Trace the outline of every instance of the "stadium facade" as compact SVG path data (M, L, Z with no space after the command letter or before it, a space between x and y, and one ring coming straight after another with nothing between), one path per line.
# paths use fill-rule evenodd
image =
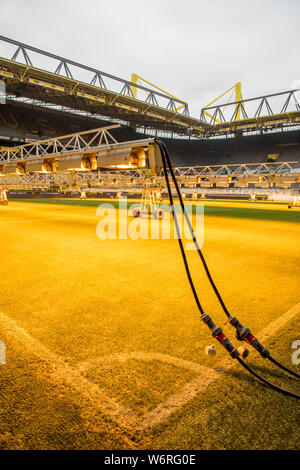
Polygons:
M188 104L172 96L108 74L95 69L12 40L0 36L1 41L15 50L12 56L0 57L0 79L5 85L5 99L0 106L0 151L29 143L107 126L118 123L119 127L111 131L114 138L119 142L133 141L154 135L162 138L167 145L173 164L178 170L183 185L196 189L251 187L260 188L290 188L298 192L300 181L300 116L299 91L292 90L244 100L240 92L235 101L224 104L216 104L202 109L199 118L190 117ZM56 65L55 71L46 68L41 68L33 63L32 54L54 61ZM90 80L81 81L76 74L83 71L90 74ZM8 183L2 178L2 184ZM137 95L143 93L143 98Z

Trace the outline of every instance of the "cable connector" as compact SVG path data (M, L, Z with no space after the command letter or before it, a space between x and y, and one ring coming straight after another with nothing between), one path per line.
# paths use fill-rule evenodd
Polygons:
M265 348L263 346L258 340L257 338L252 335L250 329L246 328L239 322L237 318L233 317L230 317L229 320L230 324L236 328L236 338L240 341L244 341L246 342L253 347L260 353L263 358L266 358L270 356L270 352Z
M236 359L239 355L239 352L234 347L224 333L223 334L222 328L218 327L211 319L208 315L204 314L201 318L204 322L209 328L212 332L212 336L216 338L221 345L228 351L232 358Z
M210 316L205 314L200 317L209 328L212 332L212 336L215 337L222 333L222 328L219 327L212 321Z
M251 329L246 328L239 322L237 318L233 317L229 317L229 323L236 328L236 336L239 341L243 341L247 339L245 338L251 333L250 330Z

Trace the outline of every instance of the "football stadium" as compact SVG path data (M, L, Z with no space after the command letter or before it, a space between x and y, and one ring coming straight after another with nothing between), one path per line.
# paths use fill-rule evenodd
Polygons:
M217 91L195 117L188 103L134 72L127 80L76 60L76 53L65 58L63 43L60 55L14 39L0 35L0 76L3 102L0 106L0 224L2 235L0 317L0 449L5 450L145 450L149 449L224 450L260 450L299 449L300 300L299 296L300 238L300 94L299 87L245 98L241 81Z

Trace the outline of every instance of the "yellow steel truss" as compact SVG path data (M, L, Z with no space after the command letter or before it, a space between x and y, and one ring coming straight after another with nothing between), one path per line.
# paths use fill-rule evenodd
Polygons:
M204 114L211 118L213 118L213 117L209 112L204 109L208 107L209 107L225 96L231 92L228 99L226 104L230 103L234 96L236 114L235 112L235 121L239 121L241 117L241 107L238 102L240 102L243 100L241 88L241 82L238 82L235 84L230 88L224 92L203 108L203 110ZM221 121L215 118L214 118L216 122L220 123L221 125Z
M135 73L132 73L131 78L131 82L135 84L139 84L143 86L143 83L145 83L156 89L161 92L168 96L177 100L178 98L161 88L147 80L140 76ZM135 99L137 99L137 87L131 86L131 90ZM184 108L184 105L183 105L176 108L178 112L181 108Z

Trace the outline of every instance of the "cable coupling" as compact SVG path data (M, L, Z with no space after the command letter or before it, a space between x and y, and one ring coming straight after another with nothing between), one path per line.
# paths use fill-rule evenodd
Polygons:
M231 343L224 333L223 334L222 328L218 327L211 319L209 315L204 314L201 318L206 325L208 326L212 333L212 336L216 338L221 345L228 351L232 358L236 359L239 355L239 353L237 350Z
M239 322L237 318L233 317L229 317L229 323L236 328L236 338L240 341L244 341L246 342L253 347L260 353L262 357L266 358L270 356L270 352L265 348L263 346L258 340L251 332L250 329L246 328Z

